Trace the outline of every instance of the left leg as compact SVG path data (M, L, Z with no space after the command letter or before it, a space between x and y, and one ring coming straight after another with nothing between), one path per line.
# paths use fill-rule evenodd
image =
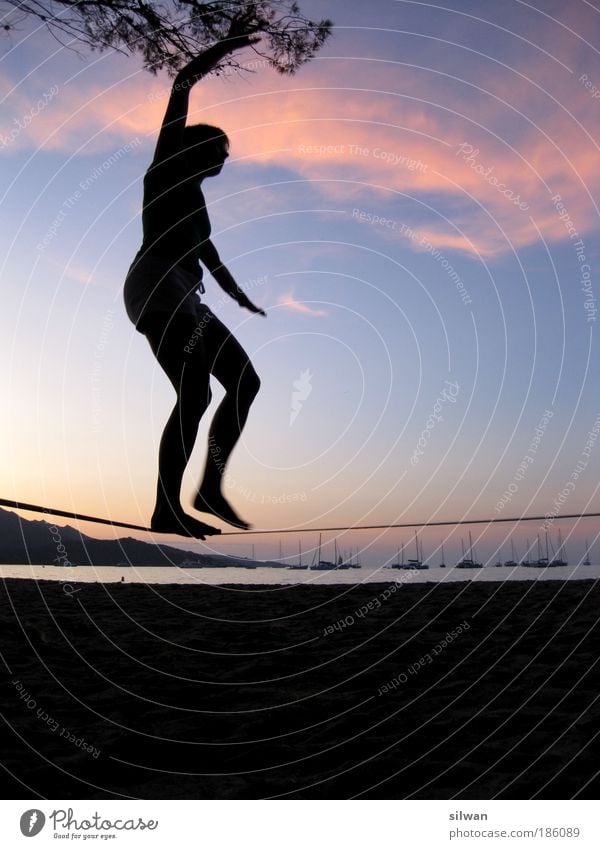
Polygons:
M181 534L202 539L208 534L218 533L217 529L211 527L186 514L180 502L180 492L183 475L195 442L200 420L210 401L209 370L200 344L190 356L186 356L186 343L191 337L196 327L195 318L188 316L175 316L166 320L162 314L146 317L143 327L143 331L156 358L175 389L177 397L175 405L163 432L160 444L156 502L150 525L156 532Z
M193 503L197 510L213 514L238 527L246 529L250 526L238 516L225 498L221 490L226 465L245 425L250 407L260 387L260 381L244 349L223 324L212 314L203 331L204 348L211 372L223 386L226 393L213 418L208 437L208 452L205 471L197 496Z

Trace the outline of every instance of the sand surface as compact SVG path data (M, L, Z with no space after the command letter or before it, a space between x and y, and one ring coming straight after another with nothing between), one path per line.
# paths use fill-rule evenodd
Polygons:
M57 582L5 580L0 595L3 721L1 735L4 798L446 798L594 798L600 711L598 662L599 646L600 584L589 582L406 584L381 583L358 586L274 586L79 585L69 589Z

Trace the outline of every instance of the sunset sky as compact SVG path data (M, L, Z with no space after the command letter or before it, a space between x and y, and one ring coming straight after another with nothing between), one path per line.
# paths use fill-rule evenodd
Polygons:
M227 493L242 516L259 528L294 528L599 511L600 417L598 322L599 276L600 5L586 0L453 0L444 4L383 0L367 3L301 1L305 14L335 20L334 34L318 56L291 78L276 74L250 49L238 56L253 72L207 78L192 93L190 121L219 124L231 138L230 156L220 177L204 182L215 244L240 285L268 312L266 320L225 301L207 272L205 299L244 344L262 378L262 388L230 467ZM147 73L138 58L65 49L43 29L26 23L2 40L0 146L2 220L0 341L3 356L0 496L144 524L153 510L158 440L175 397L144 339L127 320L122 301L123 279L141 240L141 184L166 105L169 78ZM352 533L337 540L342 547L361 546L365 563L384 561L410 533ZM256 535L214 543L216 552L276 555L278 538ZM600 522L559 523L574 559L598 536ZM183 487L188 505L205 458L207 416ZM474 528L483 555L508 540L512 527ZM521 527L514 539L535 538L540 522ZM107 537L114 531L82 524L85 533ZM424 536L428 550L443 538L442 530ZM447 540L448 551L459 551L461 531ZM315 544L315 534L302 534L304 550ZM284 548L295 552L296 538L285 538Z

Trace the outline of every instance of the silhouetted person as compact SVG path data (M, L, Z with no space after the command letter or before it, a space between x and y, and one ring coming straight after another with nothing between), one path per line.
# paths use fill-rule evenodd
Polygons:
M175 389L178 398L161 437L156 505L151 520L151 529L202 538L220 531L186 514L179 499L182 479L196 439L199 423L211 399L209 380L212 373L227 391L210 426L206 469L192 506L241 528L250 526L237 515L222 493L221 486L226 464L246 422L249 408L259 389L260 381L244 349L199 297L203 293L201 261L226 293L251 312L266 315L246 297L222 262L210 238L211 228L201 187L202 180L219 174L228 155L229 142L223 130L209 125L186 126L190 88L230 52L258 41L254 36L240 35L215 45L191 61L175 79L152 162L144 178L143 243L128 272L123 294L128 315L139 331L145 335L156 358Z

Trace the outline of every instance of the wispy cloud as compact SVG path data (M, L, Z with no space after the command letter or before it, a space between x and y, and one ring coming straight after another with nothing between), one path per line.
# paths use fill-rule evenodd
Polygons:
M317 317L324 317L328 315L328 311L321 309L316 309L312 307L307 303L297 301L292 293L281 296L278 300L278 304L293 311L306 315Z
M536 243L540 237L552 242L569 238L552 198L558 194L581 235L596 227L597 215L594 200L600 193L598 146L591 132L591 113L599 106L579 79L538 51L512 69L488 62L474 80L403 67L401 79L395 62L367 65L358 86L355 60L339 60L324 73L322 64L309 65L297 78L283 79L267 72L252 78L252 85L209 79L192 94L190 120L213 122L225 127L232 141L231 156L247 163L249 175L254 163L285 168L322 195L344 205L349 212L357 205L381 216L401 207L406 225L426 226L434 246L490 257ZM142 72L113 90L83 85L65 87L14 141L13 148L35 145L70 151L110 151L134 137L148 140L148 155L165 110L167 89ZM26 114L29 102L22 91L10 100L17 115ZM576 55L568 56L570 65L576 67ZM31 102L40 94L31 92Z
M92 282L93 276L91 272L83 267L70 262L65 263L51 257L47 257L47 262L61 272L61 276L83 285L88 285Z

